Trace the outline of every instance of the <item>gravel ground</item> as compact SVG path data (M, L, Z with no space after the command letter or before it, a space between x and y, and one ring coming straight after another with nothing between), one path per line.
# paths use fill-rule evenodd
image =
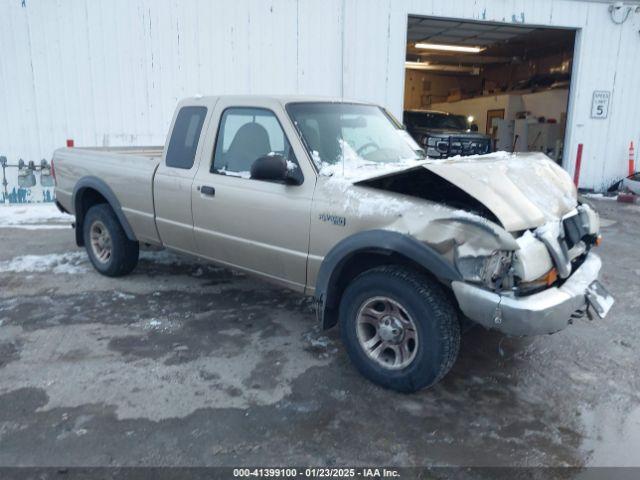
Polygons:
M608 201L593 201L603 217L604 244L598 249L604 261L603 280L618 301L605 321L582 321L553 336L516 339L475 328L464 335L460 357L450 374L436 387L408 396L380 389L360 377L349 363L336 331L320 331L308 299L240 274L162 252L146 252L134 274L122 279L107 279L94 272L61 218L45 219L46 225L0 224L0 466L31 465L133 466L142 465L361 465L572 466L640 466L640 372L638 309L640 305L640 207Z

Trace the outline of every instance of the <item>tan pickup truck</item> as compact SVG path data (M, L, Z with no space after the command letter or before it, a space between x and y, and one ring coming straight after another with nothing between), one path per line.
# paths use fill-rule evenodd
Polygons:
M567 173L542 154L500 154L431 161L389 112L375 105L305 97L245 97L224 96L190 98L178 103L165 148L65 148L53 153L58 207L75 215L76 242L84 247L98 272L113 277L130 273L136 266L140 245L160 246L251 273L315 297L320 320L327 329L339 323L346 348L356 367L368 378L388 388L409 392L434 384L452 367L459 350L461 322L469 320L513 336L553 333L592 311L604 318L614 300L596 279L602 263L592 250L599 242L599 217L589 205L581 203Z

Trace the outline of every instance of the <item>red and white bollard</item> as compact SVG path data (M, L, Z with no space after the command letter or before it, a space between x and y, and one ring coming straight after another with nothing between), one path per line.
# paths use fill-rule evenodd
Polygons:
M574 171L574 183L576 187L577 189L579 185L580 170L581 168L582 155L583 149L583 145L584 144L580 143L577 148L577 153L575 166Z
M629 177L635 174L635 170L634 149L634 144L632 140L630 143L629 151L628 170Z

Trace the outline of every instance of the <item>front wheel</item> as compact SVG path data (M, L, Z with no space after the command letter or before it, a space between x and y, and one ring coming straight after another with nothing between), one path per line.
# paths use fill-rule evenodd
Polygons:
M112 208L107 204L99 204L91 207L86 213L83 223L84 244L91 262L97 271L105 276L116 277L126 275L132 271L137 264L139 256L139 246L138 242L130 240L127 236Z
M428 277L406 268L395 266L383 266L364 272L349 284L342 297L340 307L341 334L349 355L356 368L367 378L383 387L402 392L413 392L436 383L451 369L457 357L460 340L460 327L456 311L440 286Z

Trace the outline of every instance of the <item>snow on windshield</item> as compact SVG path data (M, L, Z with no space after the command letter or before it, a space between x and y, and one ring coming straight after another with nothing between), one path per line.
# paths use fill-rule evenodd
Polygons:
M324 162L317 151L312 151L312 158L319 167L319 173L324 176L341 177L356 180L360 177L369 177L374 170L375 174L383 174L420 165L424 160L413 158L400 159L394 162L379 162L368 160L360 155L343 139L338 140L341 150L341 154L336 163Z
M353 178L361 175L363 171L384 171L402 168L424 159L425 153L421 148L389 113L377 106L352 103L303 102L290 104L286 107L298 130L310 155L320 171L321 175Z

